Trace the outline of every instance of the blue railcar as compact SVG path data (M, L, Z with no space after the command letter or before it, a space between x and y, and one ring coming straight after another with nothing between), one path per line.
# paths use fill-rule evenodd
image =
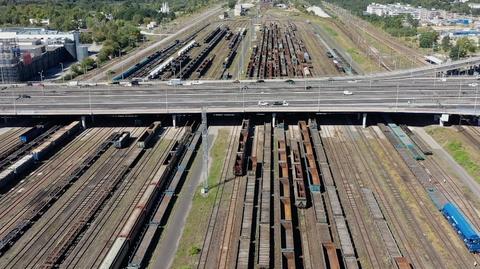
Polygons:
M27 143L31 141L42 133L45 129L45 125L38 125L34 127L23 133L19 136L20 141L23 143Z
M472 252L480 252L480 236L478 232L464 216L460 210L452 203L447 203L443 208L442 213L447 219L460 236L471 253Z

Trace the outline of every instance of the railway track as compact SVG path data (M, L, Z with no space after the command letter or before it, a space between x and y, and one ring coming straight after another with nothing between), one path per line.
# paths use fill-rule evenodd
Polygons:
M4 133L1 135L0 144L0 160L4 159L20 146L21 144L19 137L21 134L29 130L26 128L13 128Z
M463 126L455 125L454 127L465 136L467 140L471 142L471 146L472 145L478 150L480 150L480 131L479 131L474 128L467 126Z
M109 202L105 204L102 212L91 225L89 229L82 238L78 246L68 257L62 265L62 267L69 268L94 268L99 267L112 245L118 235L149 185L149 179L154 176L161 166L178 139L164 139L167 137L180 137L184 128L178 128L176 129L167 129L161 136L158 143L151 149L147 149L147 151L141 160L124 180L118 190L112 196Z
M430 233L433 233L435 244L441 244L440 248L445 247L448 251L440 256L433 244L430 240L426 240L425 235L416 229L417 238L422 238L422 243L424 249L429 250L429 256L428 261L437 268L446 268L446 261L457 261L457 259L450 256L450 259L442 259L447 255L453 255L456 257L461 257L462 253L458 251L458 248L451 246L451 240L445 237L445 230L450 229L449 225L443 225L443 227L437 222L440 218L443 223L443 218L438 215L435 217L430 209L422 205L430 202L424 192L420 193L417 189L422 187L415 183L415 177L409 173L407 173L402 175L404 191L407 191L417 205L419 205L420 215L424 217ZM392 154L394 150L392 145L388 142L389 144L385 143L386 141L378 140L381 141L380 145L385 157L389 162L394 163L393 156L398 156L398 154ZM410 216L409 220L414 226L412 227L421 227L419 221ZM469 265L463 259L458 262L464 266L468 267ZM403 205L405 214L410 211L407 205ZM378 134L373 134L373 136L379 139Z
M46 222L37 224L36 227L30 236L30 240L16 250L16 257L10 257L4 267L6 268L11 267L24 266L36 264L40 264L42 259L46 257L46 252L51 249L60 235L65 235L66 231L71 225L75 218L81 213L85 203L95 195L96 191L105 181L98 178L102 175L109 176L121 161L125 154L118 154L114 149L110 148L105 154L103 154L93 167L93 169L89 169L79 182L74 187L67 191L67 194L64 199L60 199L64 203L55 203L52 209L46 212L43 218ZM102 168L106 164L111 164L107 170ZM43 242L44 238L49 238L49 240ZM97 179L93 183L92 177Z
M374 249L374 236L371 230L368 229L368 225L362 217L361 210L366 208L362 200L355 197L359 197L358 190L353 187L355 184L349 181L355 178L357 182L361 180L356 173L351 170L352 166L355 162L351 157L348 150L346 147L346 142L344 138L337 137L338 143L331 140L330 141L331 156L334 161L334 167L339 171L337 171L341 176L336 178L340 179L337 186L342 186L338 189L340 193L344 192L346 196L352 214L355 222L356 229L351 226L352 233L357 235L358 240L355 243L356 249L359 254L362 253L362 249L366 252L364 256L369 260L368 264L374 268L382 268L382 255L379 255L378 250ZM330 137L335 137L335 133L341 133L341 131L337 129L329 130L331 128L325 128L326 134ZM342 204L346 204L344 200ZM349 213L347 210L347 218ZM352 178L350 180L346 178Z
M372 145L370 144L365 132L358 129L356 143L352 143L351 150L355 150L358 152L366 152L368 153L359 155L360 161L366 169L365 170L366 174L364 184L369 186L376 195L379 205L383 204L383 213L386 220L388 220L391 225L396 242L404 256L408 257L415 266L415 268L424 268L422 264L422 257L415 248L413 241L408 235L409 231L402 223L402 219L406 220L410 223L413 222L412 217L408 215L410 211L404 210L401 212L408 217L402 218L393 204L400 204L401 210L406 207L403 204L396 202L402 200L399 192L394 186L387 172L383 166L373 164L380 164L379 158L371 152ZM394 200L387 198L386 193L393 193ZM354 138L351 131L347 131L348 136L353 140ZM385 182L383 188L379 182ZM424 245L424 247L430 247L432 246ZM386 187L388 189L382 189Z
M91 139L84 145L80 146L76 145L77 141L73 141L56 154L58 157L53 159L38 169L28 178L22 182L4 197L0 201L0 219L8 221L2 223L0 230L0 235L4 236L6 232L10 230L21 221L25 214L29 213L31 209L35 207L35 203L41 201L42 194L47 195L53 186L63 177L69 174L78 166L78 162L86 158L88 153L98 144L100 140L95 140ZM106 135L100 135L101 130L95 130L88 134L103 139ZM12 217L13 211L14 209L17 213ZM65 161L64 156L71 156ZM79 140L88 135L86 134L80 137ZM18 190L25 190L20 192Z
M443 192L449 200L455 202L455 204L459 206L466 215L477 229L480 229L480 221L475 207L465 196L462 190L462 186L458 183L456 179L449 175L442 167L434 158L428 158L422 162L422 165L429 175L431 176L433 185L442 190L442 194Z
M367 22L360 19L361 18L356 17L349 12L336 6L324 2L325 6L328 10L336 15L346 26L350 26L358 30L356 32L363 32L384 45L393 51L395 51L401 55L404 55L410 57L414 56L414 61L419 65L425 65L426 63L424 60L424 55L420 54L417 50L401 44L397 41L385 36L385 33L381 33L371 25ZM353 41L356 38L351 37ZM338 26L343 28L341 25Z
M199 262L197 268L216 268L213 264L217 264L218 255L217 251L213 251L210 249L218 247L211 245L216 241L214 237L216 233L215 231L222 228L217 220L219 216L219 209L224 194L225 182L231 180L228 176L235 177L232 179L236 181L240 180L232 175L233 167L235 158L234 151L234 145L238 135L240 126L235 126L233 127L229 137L228 147L225 160L224 160L221 172L221 176L218 184L214 187L218 189L215 195L215 203L210 216L208 226L203 244L201 249Z
M480 229L480 220L478 217L478 212L474 205L470 201L467 197L465 197L462 188L455 178L452 178L441 166L437 161L432 158L429 158L423 162L425 168L429 171L436 182L432 183L445 194L448 200L454 202L461 210L469 220L472 225L478 230ZM480 256L475 254L471 254L474 261L480 264Z

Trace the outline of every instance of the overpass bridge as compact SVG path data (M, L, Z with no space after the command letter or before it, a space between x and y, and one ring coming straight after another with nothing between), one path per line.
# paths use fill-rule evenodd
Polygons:
M25 86L9 87L2 89L0 97L0 115L80 115L179 114L200 113L204 107L210 113L237 113L314 112L318 113L339 112L353 112L357 113L376 112L383 112L480 115L479 92L479 81L471 77L435 78L431 77L403 78L380 78L376 80L297 80L292 84L284 81L248 82L236 83L221 81L192 85L174 86L163 84L142 85L133 87L126 87L118 85L104 85L68 87L64 85L54 85L42 87L29 87ZM274 105L275 101L281 104L284 100L288 105Z

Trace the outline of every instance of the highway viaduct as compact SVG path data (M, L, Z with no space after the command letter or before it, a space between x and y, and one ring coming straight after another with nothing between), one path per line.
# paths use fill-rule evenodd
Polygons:
M80 83L74 86L65 84L37 85L32 86L22 85L4 85L0 92L0 115L5 116L28 115L126 115L149 114L185 114L200 113L203 109L208 113L288 113L297 112L320 113L369 113L373 112L386 113L423 113L439 115L463 115L476 116L480 115L479 92L479 82L476 76L456 76L444 77L447 71L464 67L470 68L479 66L480 56L442 65L424 67L408 70L360 76L325 78L283 80L270 80L263 82L253 80L237 81L194 81L186 82L182 85L169 85L165 82L148 82L135 86L113 85L105 83L93 84Z

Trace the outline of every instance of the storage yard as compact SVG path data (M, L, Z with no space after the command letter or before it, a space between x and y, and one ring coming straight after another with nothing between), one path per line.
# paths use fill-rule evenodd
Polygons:
M220 176L211 188L216 190L205 233L200 235L203 241L194 263L200 268L469 268L480 261L478 254L480 250L478 207L480 199L465 192L465 186L442 165L430 146L416 130L385 117L376 119L378 123L364 129L353 124L353 117L341 116L318 117L276 122L245 119L231 128ZM85 130L79 121L68 122L50 121L32 123L30 127L5 127L1 129L1 189L0 268L54 267L71 268L153 268L152 254L165 235L162 231L175 207L176 196L182 196L182 188L194 159L200 157L202 125L186 120L181 126L171 127L156 121L118 126L99 123ZM464 127L464 134L478 142L480 135L478 128Z
M112 80L167 80L178 79L185 80L212 79L217 80L221 79L268 78L309 77L328 75L339 75L350 72L345 61L336 49L327 48L315 37L313 29L302 21L288 21L267 17L258 24L253 24L251 20L241 19L235 19L209 23L200 27L188 35L183 35L158 50L135 65L116 75Z

